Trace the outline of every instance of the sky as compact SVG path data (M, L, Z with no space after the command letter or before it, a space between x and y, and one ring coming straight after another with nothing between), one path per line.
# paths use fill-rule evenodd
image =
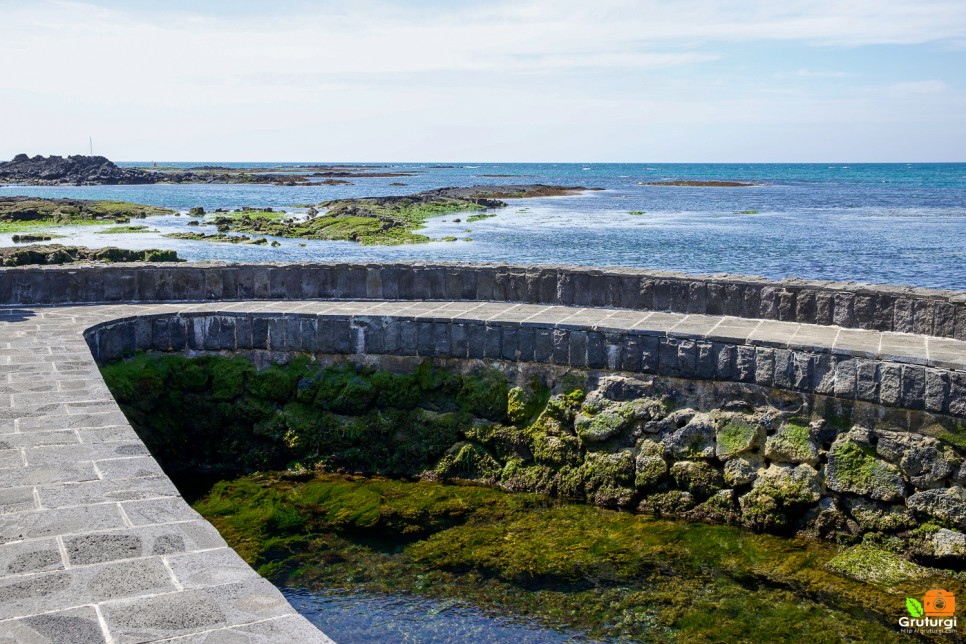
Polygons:
M95 153L120 161L280 161L723 162L966 162L966 2L959 0L799 0L795 2L706 0L345 0L213 0L0 1L0 160L24 154L87 154L91 138Z

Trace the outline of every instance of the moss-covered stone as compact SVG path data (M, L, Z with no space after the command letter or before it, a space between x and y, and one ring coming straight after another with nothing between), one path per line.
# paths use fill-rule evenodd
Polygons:
M930 571L887 551L863 545L857 545L846 550L828 562L826 568L831 571L857 581L874 584L890 588L930 577Z
M850 516L865 530L881 532L893 532L911 527L914 522L912 514L904 505L896 504L889 504L849 495L843 495L844 504Z
M724 478L726 483L732 487L741 487L752 484L756 478L759 471L763 466L762 458L758 454L748 453L743 453L729 459L724 465Z
M710 414L695 414L687 424L672 433L665 435L662 441L665 447L665 456L674 460L705 458L712 458L715 454L715 424Z
M497 460L481 446L467 442L458 442L447 450L434 469L434 473L442 479L456 479L477 480L490 483L494 483L500 479L503 468Z
M764 428L750 419L740 416L735 416L722 424L715 435L716 445L715 452L718 459L725 461L738 454L758 449L764 439L765 433Z
M902 499L905 495L905 484L897 466L876 458L874 448L854 442L847 434L838 436L829 451L826 469L826 482L829 488L837 492L850 493L871 498L876 500L890 502Z
M819 454L817 442L812 438L811 428L807 425L791 421L785 421L774 435L768 437L765 443L764 458L777 462L788 463L805 463L811 465L817 464L819 460Z
M658 489L667 478L669 471L668 465L663 457L663 447L658 443L649 439L642 439L638 444L638 454L635 461L635 486L642 492L646 493Z
M704 500L723 488L724 481L720 471L716 468L704 461L678 461L671 466L670 473L677 487L690 493L698 501Z
M780 531L794 525L801 517L801 511L804 507L817 502L821 498L818 472L808 465L789 466L772 464L767 469L760 471L753 485L752 490L739 499L742 512L742 520L745 525L756 529Z
M510 492L535 492L548 495L558 495L558 481L559 475L557 471L544 465L525 465L523 461L518 459L511 459L505 465L500 476L500 487Z

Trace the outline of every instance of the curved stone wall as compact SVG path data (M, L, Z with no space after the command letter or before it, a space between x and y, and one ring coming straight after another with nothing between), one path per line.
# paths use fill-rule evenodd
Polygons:
M493 301L586 307L603 307L718 315L926 335L966 340L966 293L902 287L796 280L771 281L754 277L728 276L700 276L632 269L555 266L515 266L500 264L223 264L187 263L167 265L62 266L7 268L0 270L0 305L274 299L344 299Z
M750 384L810 396L816 395L856 405L866 404L926 412L931 416L966 418L966 372L951 367L922 365L917 356L885 356L860 350L834 352L816 342L812 348L775 347L767 338L743 339L723 328L720 334L672 335L659 323L612 320L604 326L591 320L558 324L529 317L529 321L514 321L512 315L479 316L432 313L427 316L353 314L315 314L211 311L194 313L149 315L119 319L92 327L86 334L95 359L103 363L139 351L241 351L306 352L315 354L392 355L438 358L481 359L547 364L583 369L610 370L678 378ZM926 421L917 417L902 423L911 428Z

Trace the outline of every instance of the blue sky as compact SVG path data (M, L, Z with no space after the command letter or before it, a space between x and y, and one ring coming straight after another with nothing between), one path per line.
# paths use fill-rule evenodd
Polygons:
M466 161L721 162L966 161L966 1L857 0L784 3L681 0L658 2L649 0L381 1L98 1L0 1L4 25L0 56L7 62L0 77L0 159L19 153L68 154L85 152L92 136L96 151L117 160Z

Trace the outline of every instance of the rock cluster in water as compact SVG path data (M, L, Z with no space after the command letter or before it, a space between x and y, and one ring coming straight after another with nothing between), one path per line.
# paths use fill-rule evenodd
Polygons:
M157 175L136 169L121 168L103 156L90 156L76 155L64 157L54 155L47 157L39 155L30 158L25 154L19 154L10 161L0 163L0 183L27 183L35 185L116 185L149 184L158 182Z

